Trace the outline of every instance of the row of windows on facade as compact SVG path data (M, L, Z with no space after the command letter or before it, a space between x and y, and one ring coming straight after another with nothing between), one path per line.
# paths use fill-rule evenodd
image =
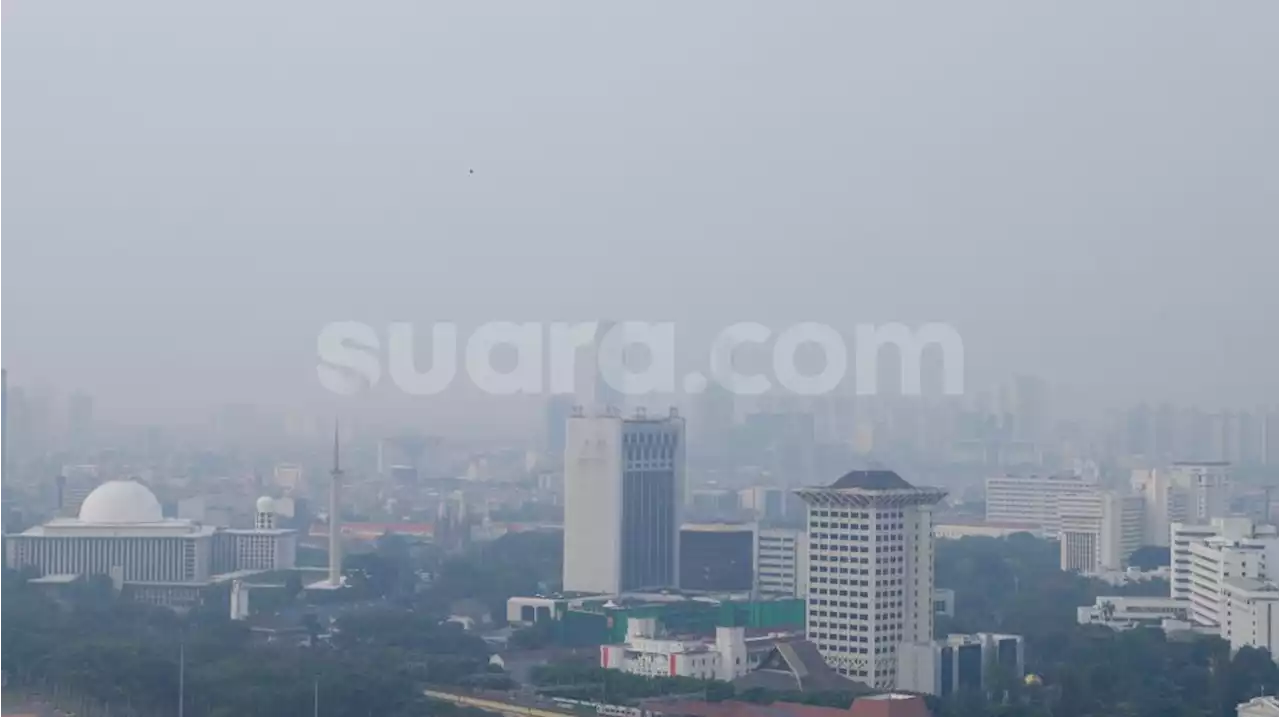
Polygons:
M624 434L623 439L624 445L650 445L673 446L677 445L678 441L678 436L674 433L658 432L633 432Z
M820 632L814 633L817 637L849 643L867 643L872 642L880 644L897 644L900 640L901 623L882 629L871 640L865 635L838 634L841 632L846 633L853 631L848 627L835 623L818 623L812 627L836 629L838 633L824 633Z
M810 521L810 529L833 529L843 531L846 533L863 532L869 532L878 533L890 531L900 531L904 529L904 523L881 524L853 523L845 523L822 521Z
M867 602L850 602L845 604L849 607L844 610L813 610L810 616L848 619L852 618L859 619L867 619L869 615L866 610L896 610L892 613L876 613L880 614L888 614L901 615L901 610L904 606L904 601L898 600L886 600L873 603ZM860 612L852 612L856 609Z
M860 654L870 654L870 648L857 646L853 646L836 642L829 643L819 642L818 647L821 649L834 652L840 652ZM873 654L893 654L894 648L892 647L876 647Z
M903 510L891 511L866 511L844 510L812 510L810 516L860 519L881 518L879 519L892 518L902 518L906 515Z
M853 603L848 601L830 600L819 598L810 597L807 603L811 606L836 607L850 607ZM844 597L857 597L847 595Z

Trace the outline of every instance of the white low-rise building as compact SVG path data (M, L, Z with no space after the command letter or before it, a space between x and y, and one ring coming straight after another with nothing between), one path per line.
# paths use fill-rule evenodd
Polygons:
M1051 539L1057 539L1061 526L1059 503L1061 497L1093 492L1098 486L1074 476L1000 476L987 478L985 484L986 520L993 523L1030 523L1039 526L1039 535Z
M798 635L779 634L747 640L743 627L717 627L714 641L699 639L671 639L659 637L657 618L628 619L626 643L600 646L600 667L649 677L674 676L731 681L750 672L770 653L780 640L799 639Z
M1116 629L1128 629L1141 626L1160 626L1167 620L1188 621L1190 610L1188 603L1169 597L1135 596L1099 596L1093 605L1077 607L1077 619L1079 624L1099 624Z

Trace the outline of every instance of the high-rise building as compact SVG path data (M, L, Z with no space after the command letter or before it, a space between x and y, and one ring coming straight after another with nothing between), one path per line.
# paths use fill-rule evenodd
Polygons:
M1131 553L1142 546L1144 534L1144 498L1140 495L1125 495L1116 491L1097 489L1086 493L1064 495L1059 498L1060 530L1060 566L1062 570L1092 574L1122 569Z
M685 421L674 411L662 418L575 415L568 420L565 455L564 590L613 594L641 589L675 587L679 577L679 542L685 484Z
M947 495L942 489L915 487L890 470L851 471L829 486L800 489L797 493L807 505L807 534L809 546L806 635L837 673L877 688L892 688L895 684L898 645L933 639L933 557L932 508Z
M8 437L9 433L8 416L8 407L9 397L7 377L7 369L0 369L0 477L5 477L6 470L8 463Z

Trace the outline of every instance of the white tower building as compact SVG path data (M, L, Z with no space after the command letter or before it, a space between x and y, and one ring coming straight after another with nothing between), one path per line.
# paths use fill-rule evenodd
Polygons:
M876 688L894 688L899 644L932 641L934 608L932 598L934 580L932 508L947 495L942 489L917 488L889 470L851 471L830 486L801 489L796 493L806 502L809 552L806 635L836 672Z
M342 555L340 536L341 525L339 503L339 493L343 472L340 466L339 439L338 427L335 423L333 445L333 466L331 472L331 481L328 512L329 516L329 566L328 583L332 588L341 585Z
M604 416L588 417L579 411L567 421L565 459L564 590L612 594L635 590L676 586L679 573L679 535L685 483L685 459L684 422L673 409L669 416L660 418Z

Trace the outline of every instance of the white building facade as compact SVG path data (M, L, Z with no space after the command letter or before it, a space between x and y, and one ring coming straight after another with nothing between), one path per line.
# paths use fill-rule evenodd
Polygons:
M1174 463L1170 469L1172 485L1175 491L1185 492L1189 497L1187 508L1187 522L1204 523L1217 518L1226 517L1229 513L1232 486L1230 464L1222 461L1211 462L1184 462Z
M1227 578L1238 577L1266 579L1276 575L1277 537L1275 526L1260 526L1245 518L1216 519L1205 525L1187 525L1176 523L1171 527L1171 597L1186 601L1192 608L1192 619L1199 624L1221 624L1221 582Z
M1057 539L1061 526L1059 502L1062 497L1092 492L1097 486L1073 476L1002 476L987 478L985 483L986 519L987 523L1006 524L1038 524L1040 537Z
M807 591L807 540L805 531L801 529L775 528L756 528L755 573L756 591L759 595L773 597L804 597Z
M1144 534L1144 498L1139 495L1125 495L1109 490L1094 490L1090 492L1060 496L1058 502L1060 518L1060 568L1065 571L1093 574L1123 569L1129 555L1142 546Z
M1248 646L1267 650L1274 656L1278 655L1277 634L1280 624L1277 619L1277 607L1280 596L1275 579L1263 580L1244 578L1229 578L1224 582L1225 622L1222 626L1221 635L1230 642L1233 651Z
M679 573L679 542L685 486L684 421L673 410L668 418L652 419L640 416L625 419L615 415L588 417L578 413L569 419L566 434L565 463L564 590L571 591L613 594L629 591L676 586Z
M658 624L655 618L628 620L628 634L626 643L600 646L600 667L648 677L671 677L678 676L729 681L746 674L759 662L759 653L753 663L748 652L744 627L717 627L715 641L662 639L658 635Z
M933 602L934 556L931 509L945 497L945 490L915 487L891 471L852 471L828 487L807 488L796 491L806 504L809 548L806 635L830 666L839 674L877 688L892 688L896 683L897 649L900 644L932 640L934 606Z
M296 534L290 530L227 530L185 519L164 517L158 500L147 487L135 481L120 480L104 482L84 500L77 517L56 519L18 534L5 536L6 565L12 568L33 567L45 575L110 576L117 588L145 595L148 601L167 604L196 599L198 588L209 584L216 575L240 570L292 568L296 560Z

